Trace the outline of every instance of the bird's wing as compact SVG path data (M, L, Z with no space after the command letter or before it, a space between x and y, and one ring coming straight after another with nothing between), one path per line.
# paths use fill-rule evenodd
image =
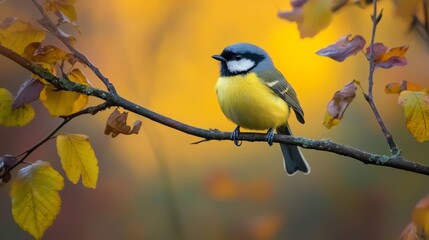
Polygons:
M284 76L283 76L281 72L274 68L275 69L260 71L256 73L260 79L264 81L264 84L268 86L272 91L280 97L294 110L296 117L299 122L303 124L305 123L304 118L304 113L299 103L296 93L290 84L286 80Z

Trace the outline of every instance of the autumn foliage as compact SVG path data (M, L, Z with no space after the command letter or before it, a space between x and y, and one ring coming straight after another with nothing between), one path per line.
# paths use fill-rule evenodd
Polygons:
M4 155L0 157L0 177L2 184L11 183L12 214L16 223L36 239L41 239L44 233L53 223L61 208L61 199L59 193L64 188L64 178L74 184L81 182L84 187L93 189L97 187L99 172L98 159L87 135L72 133L56 133L72 119L84 114L93 114L113 106L120 107L107 100L96 106L87 106L92 92L67 90L61 89L46 78L34 73L25 79L15 95L5 88L0 88L0 125L8 127L27 125L37 116L31 104L35 101L40 101L52 117L64 120L47 137L22 154L16 155ZM77 40L73 35L62 31L60 27L67 25L77 33L80 33L75 5L76 0L44 0L41 5L38 1L32 0L43 16L38 26L13 17L6 18L0 25L0 45L31 64L33 68L41 69L55 78L63 80L85 90L93 90L91 82L81 70L85 67L91 68L105 85L109 92L116 94L115 89L81 53L72 46ZM373 36L365 36L350 34L339 37L337 41L317 51L317 55L330 58L335 61L342 62L353 56L360 57L367 62L370 73L368 80L368 91L363 88L362 79L355 80L351 76L343 88L335 92L332 98L327 104L323 125L329 129L339 124L355 99L361 96L368 102L390 146L391 155L397 156L401 155L377 110L372 93L375 71L401 66L406 66L408 62L406 55L409 46L405 44L401 46L387 47L388 43L376 42ZM314 37L335 19L334 13L346 5L364 8L372 4L368 1L292 0L291 4L292 10L277 12L280 18L296 24L301 38ZM429 141L429 89L409 81L387 83L385 90L386 94L398 94L398 107L402 107L407 129L418 142ZM204 185L206 194L217 201L231 201L237 199L244 199L263 203L274 191L272 185L263 179L252 181L242 181L225 171L217 171L206 178ZM268 213L246 223L242 232L246 239L272 239L279 232L282 220L278 213ZM416 206L412 214L412 221L400 237L405 240L427 238L429 229L429 199L426 195ZM114 109L106 120L105 135L112 136L138 134L142 123L139 119L131 126L127 121L128 113ZM54 169L48 161L38 160L27 162L32 152L51 139L55 139L57 152L65 177ZM417 12L420 8L420 1L407 1L397 0L396 4L400 15L405 16L413 15L418 23L421 16ZM383 11L378 11L374 2L374 13L371 18L374 31L383 17ZM52 34L67 47L67 50L46 41L47 33ZM11 170L22 165L16 176L12 176Z

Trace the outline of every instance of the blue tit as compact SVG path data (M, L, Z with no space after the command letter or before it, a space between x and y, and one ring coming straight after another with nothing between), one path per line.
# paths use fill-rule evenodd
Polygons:
M217 81L216 86L216 92L220 107L226 117L237 125L231 136L235 143L238 144L237 138L240 132L240 127L255 130L268 130L267 135L267 141L271 146L274 135L274 129L281 134L293 135L287 122L292 108L295 113L297 120L304 125L304 114L299 102L295 91L282 74L274 65L267 52L255 45L247 43L237 43L226 47L220 55L213 55L212 57L220 62L220 76ZM298 147L294 145L280 144L284 160L285 168L288 175L292 175L298 171L308 174L310 170L309 166Z

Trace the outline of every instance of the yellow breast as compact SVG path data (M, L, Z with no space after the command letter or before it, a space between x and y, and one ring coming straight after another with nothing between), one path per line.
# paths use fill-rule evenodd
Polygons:
M276 128L285 124L287 121L290 112L289 107L285 101L278 96L261 81L255 73L250 73L246 75L240 75L229 77L220 77L216 84L216 91L219 103L222 110L226 117L238 125L247 129L262 130L272 128Z

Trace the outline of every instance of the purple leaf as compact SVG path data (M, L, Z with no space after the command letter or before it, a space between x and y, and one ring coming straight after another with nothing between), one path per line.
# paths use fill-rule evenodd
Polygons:
M374 59L378 59L383 53L387 52L388 48L382 43L375 43L373 47L373 57ZM369 59L370 51L370 47L368 46L366 50L366 55Z
M303 21L303 13L301 8L297 8L290 11L282 11L278 12L278 17L279 17L292 22L298 22Z
M303 5L309 0L291 0L291 2L290 2L293 8L292 10L284 11L279 11L278 13L278 17L279 17L292 22L298 22L303 21L303 14L302 9Z
M21 107L28 103L32 102L38 99L41 91L44 87L43 83L37 79L31 76L27 78L27 79L20 87L20 88L13 102L12 106L13 110Z
M390 68L396 66L403 66L407 64L407 59L405 58L405 54L408 50L408 46L405 46L397 47L389 49L382 43L375 43L373 49L373 59L376 67L385 68L385 69ZM368 46L366 54L369 59L370 56L370 49Z
M292 6L294 9L297 8L302 8L302 6L309 0L291 0L291 2L290 2Z
M348 35L341 37L336 43L332 44L325 48L321 49L315 53L318 54L316 55L329 57L339 62L343 61L348 57L352 55L356 55L358 52L362 50L365 45L366 41L365 40L362 36L358 35L357 35L353 38L351 40L349 39L351 35L352 34L348 34Z

